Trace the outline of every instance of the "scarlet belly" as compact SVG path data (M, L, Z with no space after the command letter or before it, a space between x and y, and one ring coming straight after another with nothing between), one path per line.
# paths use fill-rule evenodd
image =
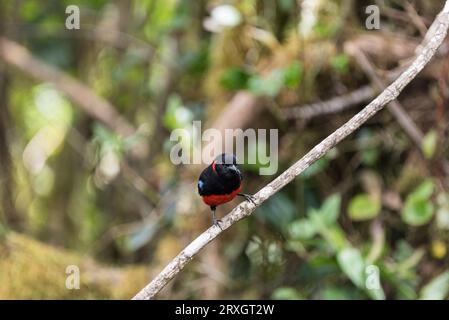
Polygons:
M242 189L241 185L238 189L229 194L221 195L211 195L203 196L202 198L204 203L210 206L217 206L225 203L230 201L234 199L241 190Z

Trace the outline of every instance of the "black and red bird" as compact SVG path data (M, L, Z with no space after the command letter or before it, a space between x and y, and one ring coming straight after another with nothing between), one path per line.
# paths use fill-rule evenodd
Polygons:
M198 191L205 204L209 205L212 211L212 219L213 225L219 226L220 220L216 219L215 215L216 207L232 200L238 195L243 197L248 201L254 202L253 196L241 193L243 177L237 165L235 155L231 154L221 154L206 168L202 172L199 178L198 185Z

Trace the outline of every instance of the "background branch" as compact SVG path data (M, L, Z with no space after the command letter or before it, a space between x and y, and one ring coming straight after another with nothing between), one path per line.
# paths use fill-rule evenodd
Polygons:
M0 58L9 64L14 66L23 72L30 75L39 80L53 83L56 88L64 93L87 114L93 118L103 123L117 133L123 136L129 136L135 132L134 127L116 111L115 107L103 98L98 96L88 87L54 67L35 57L24 47L15 42L4 37L0 37Z
M388 107L394 117L405 132L420 150L421 149L422 141L424 135L409 115L404 109L404 108L398 101L394 100L388 104ZM377 75L375 70L373 66L368 59L366 55L360 48L356 46L351 43L346 46L346 51L354 57L360 66L370 78L374 86L378 89L385 87L385 82Z
M426 42L419 51L412 64L389 86L367 106L334 132L317 145L303 157L270 183L259 191L255 196L255 205L247 202L240 204L222 219L222 229L212 226L193 241L183 250L144 288L136 295L133 299L151 299L172 279L173 279L198 252L225 230L238 221L250 215L256 208L286 185L346 137L353 132L390 102L397 98L406 85L410 83L431 59L445 38L449 24L449 0L448 0L428 31L425 38Z
M284 116L288 119L298 119L309 120L318 116L331 114L340 112L344 110L362 103L374 97L376 92L370 85L362 87L347 94L335 97L326 101L318 102L302 106L285 109Z

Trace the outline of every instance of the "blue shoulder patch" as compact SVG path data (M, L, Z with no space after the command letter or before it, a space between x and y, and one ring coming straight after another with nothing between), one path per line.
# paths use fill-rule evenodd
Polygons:
M205 183L201 180L199 180L198 183L198 187L200 191L202 191L204 184Z

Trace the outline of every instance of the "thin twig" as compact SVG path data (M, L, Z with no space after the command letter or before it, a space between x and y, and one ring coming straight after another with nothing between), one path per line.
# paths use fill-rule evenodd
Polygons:
M427 28L422 17L419 16L416 10L412 4L406 1L403 5L409 17L412 22L416 27L422 36L426 35L427 29Z
M289 108L284 111L284 116L288 119L296 119L309 120L317 116L332 114L337 113L367 101L375 96L376 91L371 86L367 85L362 87L347 94L335 97L326 101L318 102L307 105Z
M183 250L144 288L136 295L133 299L151 299L192 260L197 253L225 230L238 221L250 215L256 208L286 185L346 137L353 132L390 102L396 98L407 84L411 82L430 60L445 38L449 24L449 0L447 0L443 9L432 24L436 27L428 29L434 33L427 38L429 40L416 57L413 62L400 76L366 107L354 116L347 122L317 145L303 157L270 183L259 191L255 196L255 204L245 202L239 205L223 218L221 228L212 226L192 242Z
M406 111L403 105L399 101L395 100L388 103L388 109L392 114L401 127L415 145L417 149L421 152L422 158L424 159L422 152L422 145L424 137L424 134ZM375 68L368 58L365 52L359 47L352 43L348 43L345 49L348 53L354 56L360 66L371 80L374 86L379 89L385 87L386 83L376 72ZM443 158L441 162L442 167L446 174L448 174L449 162ZM424 39L429 35L425 34ZM418 48L420 51L422 44ZM417 51L418 55L419 51Z
M416 145L420 149L422 144L422 140L424 135L419 128L397 100L394 100L388 104L388 108L402 128L405 132ZM352 44L348 44L348 45L345 49L348 53L355 57L356 60L360 66L369 77L376 88L380 89L386 86L384 81L377 75L373 65L368 59L365 53L358 47Z

